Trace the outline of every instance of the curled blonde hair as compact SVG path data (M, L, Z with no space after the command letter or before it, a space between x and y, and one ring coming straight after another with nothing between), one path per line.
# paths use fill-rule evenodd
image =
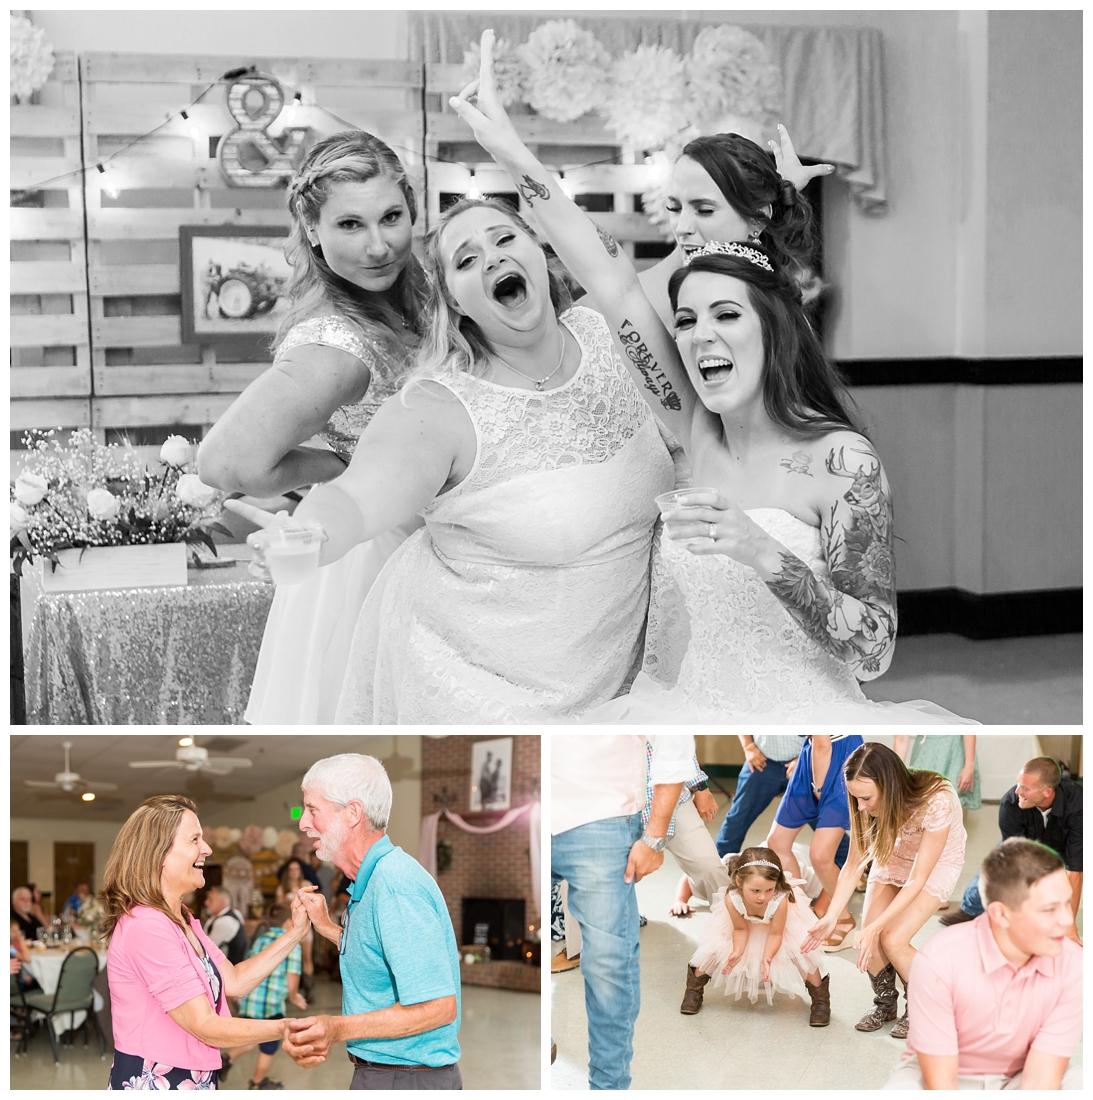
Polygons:
M876 818L862 812L858 807L856 799L847 792L851 827L851 844L860 855L883 866L890 862L900 830L919 809L941 790L952 788L943 775L930 771L909 769L894 751L877 742L869 742L860 746L848 757L844 766L844 777L847 782L863 779L871 780L878 789L879 807Z
M123 825L115 841L105 868L101 896L105 915L102 926L106 937L111 935L121 917L139 905L150 907L163 913L185 931L188 923L170 909L162 893L162 872L165 859L173 844L184 811L197 812L196 804L187 797L179 795L158 795L145 800ZM189 911L183 906L183 911L188 917Z

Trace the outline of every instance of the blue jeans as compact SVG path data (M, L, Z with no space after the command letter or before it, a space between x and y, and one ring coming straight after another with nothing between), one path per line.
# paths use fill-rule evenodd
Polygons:
M589 1084L591 1090L629 1089L634 1027L640 1006L639 917L634 885L623 881L630 849L642 832L640 814L596 821L551 837L551 878L568 881L568 904L572 917L578 921L582 936L581 967L584 983L588 1024Z
M979 891L979 872L978 869L965 890L959 907L966 913L976 916L980 915L985 911Z
M785 793L789 782L785 770L788 762L779 762L769 759L763 770L754 771L746 760L742 767L731 806L721 826L715 842L718 855L722 857L729 853L737 853L742 850L747 831L768 806L773 799Z

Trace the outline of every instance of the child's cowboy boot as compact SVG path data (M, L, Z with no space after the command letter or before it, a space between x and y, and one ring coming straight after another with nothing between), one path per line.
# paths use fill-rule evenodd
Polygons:
M810 996L812 1004L809 1020L810 1027L824 1027L830 1025L830 998L829 983L830 975L826 975L818 987L806 982L806 986Z
M899 1039L907 1039L909 1030L909 1021L908 1017L909 1007L909 1001L907 1001L907 983L901 978L900 980L904 990L905 1004L905 1010L903 1014L896 1022L891 1029L890 1034L893 1037Z
M697 975L694 967L689 964L687 969L686 990L680 1009L681 1014L697 1014L700 1010L703 1002L704 988L710 979L709 975Z
M873 1031L880 1029L883 1024L897 1017L898 995L895 984L896 972L890 962L877 976L869 975L874 992L874 1008L855 1025L856 1030Z

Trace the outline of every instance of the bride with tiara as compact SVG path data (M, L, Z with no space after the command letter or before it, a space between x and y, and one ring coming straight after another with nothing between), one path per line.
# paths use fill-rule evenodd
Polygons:
M692 252L668 282L674 341L646 296L626 252L578 209L518 137L496 94L492 70L493 32L483 34L481 76L450 102L479 142L510 175L561 258L600 306L649 405L682 446L692 467L695 488L678 491L662 504L665 523L656 553L644 669L628 695L591 710L583 720L594 722L949 723L966 721L930 702L871 703L858 683L882 675L892 660L897 626L891 493L881 461L803 310L800 284L757 242L709 242Z

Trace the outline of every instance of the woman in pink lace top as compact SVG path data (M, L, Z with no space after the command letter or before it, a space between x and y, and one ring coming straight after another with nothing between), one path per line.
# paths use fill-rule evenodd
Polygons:
M860 1031L874 1031L898 1015L898 994L895 983L897 973L906 989L914 949L909 941L951 895L963 865L967 837L956 792L944 777L933 772L908 770L896 753L880 743L863 744L847 759L844 770L850 807L851 848L827 916L817 923L801 946L807 952L830 933L836 915L848 901L867 862L872 861L860 932L854 942L859 951L858 968L868 973L874 990L874 1008L855 1025ZM907 1011L890 1029L895 1038L907 1037Z

